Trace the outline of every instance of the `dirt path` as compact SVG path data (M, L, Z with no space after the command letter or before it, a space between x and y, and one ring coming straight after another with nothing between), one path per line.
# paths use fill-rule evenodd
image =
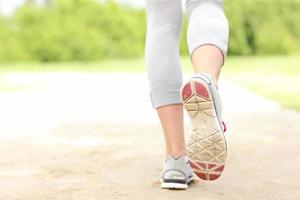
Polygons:
M300 200L300 146L300 115L295 112L279 108L276 104L224 81L221 88L224 104L224 118L228 126L229 159L224 174L219 180L211 183L198 181L186 191L176 191L160 190L158 181L163 157L163 139L159 125L150 105L147 92L147 83L142 75L118 74L71 74L9 74L4 78L8 84L34 87L28 90L5 93L0 93L0 200L46 200L50 199L67 200L111 200L115 199L126 200L170 199L175 200L189 199L216 200L262 199L267 200ZM135 102L131 102L134 96Z

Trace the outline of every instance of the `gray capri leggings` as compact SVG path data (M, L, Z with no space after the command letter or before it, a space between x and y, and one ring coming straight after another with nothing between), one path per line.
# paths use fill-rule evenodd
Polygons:
M162 106L181 103L180 96L180 88L182 84L182 75L180 63L179 46L179 42L182 20L182 4L181 0L146 0L147 22L147 30L145 54L147 71L150 84L150 94L153 107L157 108ZM219 48L225 57L227 52L228 34L228 23L223 11L223 0L187 0L186 5L187 15L189 24L188 25L187 41L190 55L200 46L207 44L214 45Z

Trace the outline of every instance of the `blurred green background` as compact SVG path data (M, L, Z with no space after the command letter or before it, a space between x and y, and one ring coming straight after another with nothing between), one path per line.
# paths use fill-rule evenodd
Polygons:
M51 0L43 6L37 5L32 1L22 6L12 15L8 17L0 17L0 45L6 48L0 48L0 62L55 62L78 61L91 61L115 58L131 58L143 56L146 24L144 9L137 9L126 7L111 1L101 3L95 0ZM300 52L300 2L295 0L288 0L284 1L278 0L229 0L225 2L226 13L230 23L230 36L229 55L269 55L280 54L288 55ZM181 49L182 55L187 55L185 36L187 24L185 21L182 34Z
M43 4L38 4L32 0L24 3L10 15L1 15L0 20L0 73L21 71L25 72L44 71L121 71L140 72L144 70L143 54L146 26L145 12L143 8L136 8L113 1L79 0L48 0ZM260 94L278 101L284 106L300 111L300 52L300 0L225 0L225 9L230 25L229 57L223 71L226 78L237 83L247 87ZM187 23L185 19L182 32L180 51L183 58L182 62L185 70L190 71L191 67L189 62L185 36L187 27ZM0 80L2 91L8 91L0 76Z

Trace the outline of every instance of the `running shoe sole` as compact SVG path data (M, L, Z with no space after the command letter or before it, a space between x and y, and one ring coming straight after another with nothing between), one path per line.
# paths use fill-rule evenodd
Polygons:
M170 189L179 190L183 190L187 189L189 184L193 182L195 180L192 178L191 177L188 181L188 183L176 183L176 181L172 182L163 182L162 178L160 181L161 181L161 188L164 189Z
M220 177L224 169L227 152L227 147L225 137L222 129L222 125L220 124L218 119L211 89L211 84L200 78L194 77L186 84L181 88L181 96L184 108L185 108L191 120L192 125L192 129L187 147L187 153L190 160L190 164L194 172L200 179L207 180L215 180Z

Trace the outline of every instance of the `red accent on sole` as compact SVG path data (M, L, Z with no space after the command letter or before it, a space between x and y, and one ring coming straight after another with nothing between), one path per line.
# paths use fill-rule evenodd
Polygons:
M217 179L222 175L219 173L223 171L225 166L223 165L219 166L217 164L210 163L206 163L193 161L189 161L190 165L194 171L194 172L200 179L205 180L215 180ZM212 169L216 167L217 165L218 167L216 169ZM216 173L218 174L215 174Z
M208 177L209 175L209 180L215 180L219 178L220 176L220 174L209 174Z
M198 165L197 167L193 162L190 161L190 164L191 168L196 169L198 169Z
M207 167L205 163L197 162L196 162L198 165L204 169L208 168Z
M208 169L210 169L216 166L216 164L208 164Z
M195 85L196 93L200 96L207 98L209 98L209 95L207 90L201 83L195 82L194 85Z
M216 171L219 172L222 172L223 171L225 166L223 165L218 168L214 170Z
M195 172L196 175L203 180L207 180L207 174L199 172Z
M190 161L190 164L193 169L202 169L200 168L205 169L207 168L205 163L197 162L193 163L195 162Z
M225 125L224 121L222 121L223 128L223 132L226 132L227 130L226 123Z
M182 96L183 100L185 100L189 98L192 94L192 91L191 84L189 83L185 85L182 91Z

